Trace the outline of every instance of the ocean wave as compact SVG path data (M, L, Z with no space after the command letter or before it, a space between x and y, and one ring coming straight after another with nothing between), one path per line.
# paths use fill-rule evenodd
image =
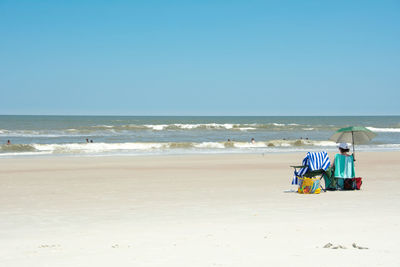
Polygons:
M240 141L201 142L143 142L111 143L77 143L55 144L22 144L0 145L0 155L24 155L61 154L80 155L85 154L92 155L97 154L136 153L140 154L147 153L170 153L203 152L210 153L227 151L228 152L258 152L279 151L304 150L336 148L336 143L326 140L310 140L304 139L290 140L279 139L275 140L258 141L253 143ZM400 149L400 144L380 144L378 145L366 146L371 148L394 149Z
M277 147L285 148L286 147L313 147L331 147L335 146L335 143L330 141L324 141L306 140L276 140L260 141L252 143L250 142L232 141L210 142L138 142L116 143L78 143L56 144L23 144L1 145L0 148L0 153L19 152L35 152L59 154L65 154L100 153L107 152L130 151L153 151L157 150L161 151L181 149L179 150L194 149L215 149L219 150L228 148L233 149L253 149Z
M101 124L90 126L77 127L62 129L45 129L23 130L14 130L0 129L0 136L17 137L47 137L90 136L108 136L124 134L128 134L133 132L150 131L158 132L163 131L193 131L200 130L204 131L208 130L217 131L288 131L334 130L332 127L322 126L316 126L295 124L295 123L286 124L275 122L273 123L196 123L192 124L188 123L156 124L134 124L112 125Z
M285 131L289 132L310 131L320 131L333 132L342 126L328 125L319 125L303 123L304 124L291 123L272 122L268 123L171 123L149 124L123 124L119 125L107 124L102 124L90 126L70 127L63 129L6 129L3 127L0 131L0 137L33 137L47 138L70 137L111 136L145 132L148 131L158 132L167 131L221 131L244 132L248 131L271 132L280 132ZM375 132L400 133L400 127L379 127L369 126L368 129Z
M235 131L262 130L277 130L292 129L302 127L298 124L294 124L270 123L263 124L253 123L205 123L191 124L173 123L171 124L137 124L115 125L97 125L89 127L83 127L78 130L84 132L90 132L94 130L99 131L108 131L112 130L119 131L131 131L150 130L154 131L175 130L231 130ZM303 127L306 125L301 126Z
M376 132L400 132L400 128L381 128L369 127L365 127L371 131Z
M109 151L128 150L144 150L159 149L164 145L161 143L85 143L81 144L75 143L71 143L69 144L33 144L33 147L38 151L50 151L54 153L67 153L71 152L92 153L96 153Z
M168 127L168 125L143 125L147 128L157 131L161 131ZM135 128L139 129L139 126L135 126L132 128L137 129Z
M253 130L257 130L257 128L253 127L243 127L241 128L237 128L241 131L246 131Z
M221 149L225 148L225 143L223 142L204 142L200 143L195 143L193 146L196 148L206 148L217 149Z
M34 146L29 144L13 144L7 145L9 144L3 144L5 145L0 145L0 153L19 152L35 152L36 150Z
M220 129L227 130L236 129L240 128L241 124L232 124L228 123L222 124L215 123L197 124L182 124L176 123L174 124L170 124L150 125L144 125L147 127L154 130L184 130L205 129Z
M377 147L384 148L400 148L400 144L379 144L381 145L377 145Z
M51 131L41 130L43 131L37 130L0 130L0 136L11 137L67 137L72 135L70 134L74 132L74 130L79 131L75 129L65 129L67 130L57 131Z
M63 130L40 130L42 131L36 130L14 130L12 131L8 130L0 131L0 136L11 138L15 137L22 138L49 138L72 137L81 137L110 136L118 134L117 132L112 129L108 131L103 131L75 129L67 129Z

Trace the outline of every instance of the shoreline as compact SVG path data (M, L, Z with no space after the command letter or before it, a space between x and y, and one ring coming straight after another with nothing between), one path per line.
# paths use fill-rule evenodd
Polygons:
M0 160L5 159L16 159L21 158L25 159L36 158L82 158L123 157L153 157L186 156L229 155L256 155L293 154L322 151L326 151L329 154L337 151L336 147L325 148L317 149L304 147L306 148L292 149L294 150L278 148L273 151L260 149L260 151L221 151L216 150L212 151L204 151L164 152L152 152L132 153L128 152L124 153L59 153L33 152L22 152L17 154L15 153L0 153ZM383 153L400 152L400 148L387 147L375 148L367 147L369 148L356 148L356 155L359 153ZM353 153L351 149L349 153Z

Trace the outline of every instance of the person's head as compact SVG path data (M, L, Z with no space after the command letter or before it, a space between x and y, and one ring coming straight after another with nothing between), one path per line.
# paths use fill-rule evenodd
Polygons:
M349 152L349 148L347 144L348 143L340 143L338 146L338 148L341 154L342 152L342 154L345 153Z

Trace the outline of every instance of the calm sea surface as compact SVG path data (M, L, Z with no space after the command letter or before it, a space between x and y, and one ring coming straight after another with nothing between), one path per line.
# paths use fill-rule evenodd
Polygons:
M205 117L175 116L171 117L165 116L0 116L0 157L6 157L44 155L128 155L161 154L208 153L265 153L303 151L335 150L335 143L329 141L329 137L340 128L348 126L364 126L376 133L377 137L368 144L357 146L357 150L400 150L400 116L382 116L298 117L294 116L282 117L277 116L271 117L231 117L209 116ZM250 142L252 138L256 139L254 143ZM6 144L9 139L12 145Z

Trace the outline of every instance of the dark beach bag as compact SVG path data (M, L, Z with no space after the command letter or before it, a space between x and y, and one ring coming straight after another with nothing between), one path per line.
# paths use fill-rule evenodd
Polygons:
M356 187L354 178L347 178L345 179L344 180L343 189L346 190L355 190Z
M346 190L360 190L362 183L362 178L358 177L356 178L350 178L344 179L343 189Z

